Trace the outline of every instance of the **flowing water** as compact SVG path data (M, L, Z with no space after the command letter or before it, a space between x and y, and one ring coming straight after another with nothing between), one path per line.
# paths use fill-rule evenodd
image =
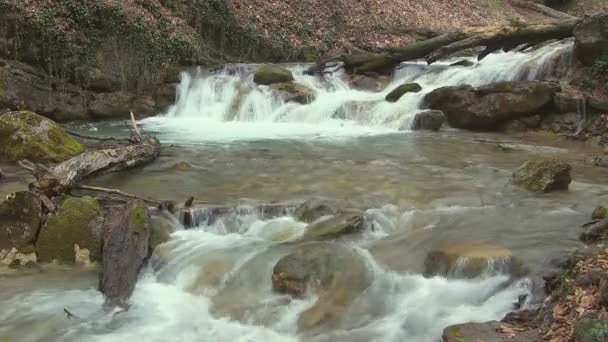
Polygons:
M528 52L495 53L472 67L449 66L452 60L429 66L419 63L405 63L382 93L352 90L346 77L339 73L320 79L302 74L306 66L290 65L297 81L317 90L316 100L308 105L284 103L264 87L254 87L251 72L256 66L240 65L218 72L195 70L182 74L175 105L165 114L141 121L145 130L158 136L167 145L158 161L140 170L100 177L93 183L145 196L183 201L190 196L213 203L240 203L240 210L188 231L178 226L170 241L159 248L139 281L128 312L103 312L94 271L77 271L50 266L28 271L1 270L0 277L0 336L9 341L116 341L136 339L154 341L439 341L443 328L450 324L501 319L526 294L524 307L537 305L541 299L539 276L556 267L556 261L577 246L577 227L586 220L595 204L608 200L607 174L581 163L588 148L541 135L508 136L476 134L447 129L440 133L409 132L407 128L425 93L440 86L463 84L480 85L502 80L543 79L564 80L573 43L559 42ZM303 298L295 299L272 292L271 277L273 265L283 256L299 248L295 241L308 226L289 215L271 218L258 216L251 206L256 201L294 203L317 197L339 200L365 211L367 226L366 232L333 242L354 253L351 271L359 261L365 266L361 276L326 293L312 291ZM421 276L427 251L441 243L494 243L510 249L529 269L528 276L515 279L493 268L472 279ZM569 191L537 196L513 187L509 181L511 171L528 158L554 154L574 163L573 181ZM323 318L332 324L316 329L302 329L300 319L309 308L344 294L355 293L350 304L330 312L335 315ZM396 103L382 101L386 94L404 81L416 80L424 88L419 94L407 94ZM109 135L126 134L122 123L111 122L74 126L90 134ZM64 307L78 317L65 318ZM184 169L174 167L179 162L189 163ZM498 148L496 140L508 140Z

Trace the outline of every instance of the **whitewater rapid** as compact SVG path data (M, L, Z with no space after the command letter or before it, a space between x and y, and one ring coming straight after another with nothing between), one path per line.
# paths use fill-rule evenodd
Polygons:
M273 95L268 86L256 86L253 82L254 65L238 65L218 71L211 71L200 68L181 74L181 81L177 87L176 102L165 114L143 120L143 124L148 130L161 133L161 138L172 143L195 143L203 141L223 141L269 139L328 138L334 139L355 136L392 133L402 129L407 131L415 114L420 111L420 104L425 95L439 87L468 84L478 86L500 81L521 80L546 80L559 81L565 77L571 61L573 41L559 41L528 52L502 52L491 54L478 63L475 58L465 57L438 62L429 66L423 61L402 63L389 84L380 92L356 90L352 87L348 76L341 71L321 77L305 75L306 65L286 65L294 75L295 81L309 87L315 91L316 97L312 103L304 105L285 101ZM404 82L416 82L422 86L422 92L405 94L394 104L384 100L385 96ZM449 65L465 59L473 64L469 67Z

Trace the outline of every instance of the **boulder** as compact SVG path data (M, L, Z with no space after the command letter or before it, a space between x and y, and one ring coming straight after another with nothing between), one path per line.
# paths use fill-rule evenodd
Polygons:
M575 132L578 127L579 123L579 115L575 112L564 113L566 114L553 115L549 115L544 117L541 122L541 128L545 130L554 132L555 133L566 132L570 133Z
M48 217L46 223L40 232L36 246L37 253L39 262L51 262L55 261L66 264L73 264L77 261L75 251L79 250L81 255L84 249L88 250L89 262L97 262L101 260L101 245L104 215L103 210L97 201L93 198L86 196L84 197L71 197L64 200L58 207L56 212Z
M552 103L554 93L560 90L559 84L547 82L524 81L522 82L500 82L476 88L468 85L439 88L426 95L423 101L423 107L433 109L440 110L445 114L450 125L454 127L475 130L496 130L503 123L507 121L534 115Z
M435 276L473 278L479 276L485 272L510 274L514 276L520 276L525 274L525 270L520 262L514 258L511 251L503 247L489 244L469 243L462 244L451 244L437 247L433 249L428 253L424 263L424 275L427 277Z
M24 253L33 253L35 240L41 225L42 219L41 203L37 196L31 192L27 191L21 191L8 196L0 205L0 251L5 250L10 250L14 248L19 252Z
M90 116L96 119L107 119L116 118L127 119L131 110L138 116L147 116L155 114L158 110L155 102L153 98L149 96L136 96L135 94L125 91L116 91L118 92L105 93L101 93L93 95L88 109Z
M608 112L608 98L606 98L598 96L593 96L593 95L589 97L588 101L591 108L599 112Z
M362 75L358 74L353 76L350 82L351 86L355 89L359 90L375 92L379 92L385 89L387 85L391 82L392 78L388 76L380 75L376 76Z
M51 120L29 111L17 111L4 114L0 116L0 160L11 162L15 162L23 159L27 159L33 162L46 163L59 163L84 152L85 147L69 135L57 124Z
M607 218L608 214L608 209L602 206L597 206L592 213L592 217L591 215L592 220L601 220Z
M464 59L457 62L451 63L450 66L456 66L467 67L471 67L475 65L475 63L469 60L465 59Z
M307 86L298 83L292 82L284 82L282 83L274 83L270 86L273 91L275 95L287 102L296 102L302 104L307 104L313 102L315 98L315 91Z
M534 129L539 127L541 123L542 119L540 115L532 115L534 116L523 117L525 118L520 118L519 121L523 123L527 128Z
M575 53L578 60L587 65L593 64L598 57L608 54L608 13L601 14L586 18L580 23L576 25L573 32L575 39Z
M513 172L513 183L518 186L528 189L530 191L538 193L544 193L556 190L566 190L571 182L571 166L567 163L555 157L551 157L528 161Z
M515 133L524 132L528 130L528 129L527 125L520 120L512 120L507 122L502 126L501 132L502 131L508 133Z
M445 116L442 111L434 110L428 110L416 114L410 129L415 130L422 130L439 131L441 127L445 121Z
M364 228L364 219L363 212L356 210L342 210L332 217L319 221L308 226L305 232L298 241L314 241L332 239L345 235L356 233L362 231Z
M259 85L269 85L278 83L292 82L294 79L291 71L285 68L279 66L269 65L265 65L260 67L255 71L254 78L254 82Z
M554 97L554 103L560 113L581 112L585 110L584 106L586 105L585 98L584 94L576 89L563 87L561 92L556 93Z
M392 90L387 96L386 94L385 100L389 102L397 102L401 97L407 93L417 93L421 91L422 87L417 83L405 83Z
M369 286L372 278L371 274L362 255L352 248L344 245L328 243L312 243L298 246L296 250L280 259L273 268L272 281L273 291L288 294L301 299L307 292L313 291L317 293L318 298L314 305L300 314L298 321L298 331L313 335L335 326L356 297Z
M603 219L599 220L594 220L587 224L583 225L583 232L580 234L579 239L584 242L589 244L590 243L594 243L604 239L608 237L608 219Z
M311 223L315 221L324 216L330 216L334 215L338 212L340 203L339 201L324 199L312 199L298 205L295 210L293 215L295 219L302 222Z

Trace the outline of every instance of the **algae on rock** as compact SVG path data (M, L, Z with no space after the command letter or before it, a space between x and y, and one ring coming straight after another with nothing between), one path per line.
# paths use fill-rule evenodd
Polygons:
M560 190L567 189L571 181L571 166L567 163L555 157L550 157L537 160L530 160L513 172L513 182L514 184L525 188L532 192L543 193L549 192L555 190Z
M27 159L33 162L52 163L58 163L80 154L86 150L84 146L70 136L56 123L35 113L27 111L15 111L4 114L0 117L0 160L11 162L15 162L23 159Z
M41 230L36 247L39 262L49 262L56 260L61 263L75 263L75 245L78 245L78 250L88 249L90 253L90 261L95 262L101 260L101 247L103 215L103 210L95 199L87 196L78 198L72 197L65 199L60 205L56 214L49 217L46 224Z
M288 69L278 66L265 65L260 67L255 71L254 78L254 83L261 85L269 85L273 84L278 83L290 82L294 80L292 73Z

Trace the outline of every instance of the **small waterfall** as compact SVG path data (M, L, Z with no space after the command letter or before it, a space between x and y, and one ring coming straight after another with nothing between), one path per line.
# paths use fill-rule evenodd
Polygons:
M580 97L582 98L577 99L577 113L578 123L575 135L577 135L582 132L582 131L587 120L586 100L585 96Z
M545 80L558 81L567 77L568 66L571 61L573 42L568 40L554 42L527 52L500 52L492 54L479 62L470 56L465 59L473 63L470 67L449 65L463 58L445 60L428 66L424 61L403 63L396 71L393 80L380 92L361 91L351 87L349 77L341 72L321 77L305 75L306 65L288 65L296 81L314 90L317 96L312 103L304 105L285 101L275 96L268 86L255 86L252 78L256 65L238 65L213 72L201 68L181 74L181 82L177 88L176 104L163 116L143 120L148 129L167 132L166 140L178 142L220 140L312 137L325 136L332 137L393 132L402 127L407 127L420 107L420 103L425 94L439 87L469 84L476 86L502 81L521 80ZM404 82L418 82L423 88L422 92L406 94L394 104L383 100L388 93Z

